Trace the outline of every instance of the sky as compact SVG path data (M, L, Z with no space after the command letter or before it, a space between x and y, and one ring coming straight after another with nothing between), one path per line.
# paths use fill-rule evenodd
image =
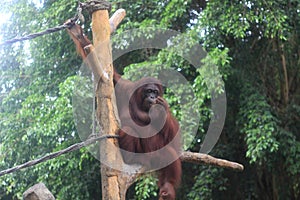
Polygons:
M0 42L2 42L2 33L5 31L1 29L2 28L2 24L9 19L12 13L2 13L0 12ZM44 1L42 0L31 0L31 2L33 2L36 6L37 8L42 7ZM0 2L4 4L5 2L9 2L9 0L5 0L2 2ZM22 35L22 33L19 34Z
M0 13L0 29L1 27L0 34L0 43L2 40L2 34L4 30L2 30L2 24L6 21L8 20L11 15L11 13Z

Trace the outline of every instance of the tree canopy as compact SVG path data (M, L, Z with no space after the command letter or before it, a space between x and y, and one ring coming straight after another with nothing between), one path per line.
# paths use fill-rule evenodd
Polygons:
M212 95L207 84L212 84L218 93L227 95L226 121L217 144L209 154L241 163L245 166L245 171L241 173L209 166L202 166L183 163L182 185L178 193L178 199L256 199L300 199L300 193L300 100L300 48L300 0L270 0L236 1L222 0L218 1L192 0L155 0L119 1L111 0L113 12L119 8L125 8L127 15L115 34L134 29L147 30L152 27L178 31L185 40L183 47L201 45L209 54L203 61L204 66L216 66L225 84L224 88L217 83L207 81L213 74L196 69L174 49L144 49L131 52L115 60L114 66L128 77L135 77L143 67L163 68L176 70L186 78L192 87L195 97L186 102L181 102L172 91L166 91L165 97L168 101L175 116L179 118L186 113L182 113L179 107L183 104L200 113L200 120L196 122L191 119L182 127L184 138L192 140L192 145L184 146L185 150L199 151L211 119L215 117L211 104ZM73 111L73 93L80 88L76 85L80 79L78 73L82 63L71 40L64 30L24 42L0 46L0 171L63 148L80 141ZM57 199L101 199L100 163L85 149L77 151L9 175L0 177L0 199L20 199L26 189L38 182L44 182ZM62 24L76 13L78 0L45 1L13 0L2 4L0 12L12 16L1 25L1 36L3 41L14 37L36 32ZM141 178L128 192L128 199L157 199L157 190L154 177L148 175ZM91 35L90 24L90 17L84 12L85 20L83 25L87 35ZM195 137L189 138L191 125L197 123L198 128ZM183 49L185 54L194 54L193 49ZM179 88L183 93L185 88Z

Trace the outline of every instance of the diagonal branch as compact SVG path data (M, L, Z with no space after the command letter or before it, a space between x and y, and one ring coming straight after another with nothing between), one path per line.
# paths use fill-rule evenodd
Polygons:
M183 152L180 158L182 162L187 162L199 164L211 165L224 168L232 169L238 171L242 171L244 170L244 166L238 163L229 161L227 160L216 158L212 156L206 154L191 152Z
M34 160L30 161L27 162L17 166L1 171L0 172L0 177L6 174L9 174L22 169L30 167L49 160L53 159L62 155L65 154L78 150L82 148L90 145L100 140L105 139L112 138L116 138L119 136L113 135L104 135L102 136L93 136L88 139L87 140L80 143L77 143L70 146L64 149L50 154Z

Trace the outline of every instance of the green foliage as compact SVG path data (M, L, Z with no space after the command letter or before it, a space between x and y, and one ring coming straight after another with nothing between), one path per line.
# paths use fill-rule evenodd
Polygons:
M286 39L286 35L290 30L291 27L288 26L288 9L281 9L285 7L283 6L288 6L286 1L265 1L261 0L255 1L233 1L224 0L220 1L212 1L208 2L207 6L203 13L203 18L201 18L201 24L205 27L208 32L214 31L216 27L219 28L221 32L227 35L231 35L235 38L245 38L253 34L253 31L262 30L264 31L258 34L262 35L261 36L273 38L278 37L281 39Z
M204 200L213 199L214 197L214 192L218 191L222 191L226 190L226 186L227 179L225 178L220 178L217 182L215 179L216 176L221 176L221 174L222 170L214 168L209 167L208 169L201 167L201 172L195 178L195 183L192 189L187 195L188 199L200 200Z
M137 182L135 188L136 194L135 199L140 200L145 200L149 198L150 196L157 197L158 194L157 193L158 188L157 185L157 179L150 175L146 175L141 177L137 180Z
M300 149L299 122L300 116L299 81L299 53L300 1L271 1L260 0L252 1L214 1L177 0L149 1L113 1L113 11L122 7L128 13L116 33L122 33L133 28L141 30L120 41L117 37L113 44L120 50L140 36L160 40L155 32L157 28L167 28L182 32L179 36L172 38L171 45L164 49L144 49L131 52L117 59L114 64L120 73L125 66L125 75L133 80L146 75L160 77L159 70L171 70L179 72L188 82L188 87L179 84L177 79L167 82L177 87L166 89L165 97L170 105L173 113L179 120L190 114L183 108L189 108L200 114L200 120L185 117L181 126L185 149L198 151L212 116L217 117L212 112L210 100L212 95L227 92L227 116L221 137L213 151L215 156L240 162L245 165L245 173L237 173L212 167L200 167L195 170L185 170L183 183L187 183L179 190L178 196L182 199L228 199L228 195L233 199L299 199L300 193L299 185ZM79 141L78 132L74 124L90 120L90 115L74 121L73 111L90 111L92 95L84 93L92 86L82 77L78 78L74 75L81 65L81 60L76 54L74 46L68 35L62 31L21 43L0 47L0 165L1 170L64 148ZM0 177L0 199L20 199L26 189L39 181L43 181L58 199L101 199L99 164L86 149L72 153L13 174ZM35 1L20 0L3 3L0 9L1 13L11 13L11 19L1 26L1 37L7 39L35 32L61 24L75 14L78 1L42 1L41 6L36 6ZM136 193L128 198L149 199L157 198L157 188L153 178L147 176L136 184ZM201 43L208 52L208 57L196 54L194 50ZM90 34L90 18L86 14L85 33ZM86 108L74 108L74 101L81 101L87 104ZM199 69L189 63L189 58L196 58ZM80 99L73 98L74 89ZM190 89L194 92L194 96L187 94Z
M0 82L1 86L0 123L0 139L1 143L0 170L6 169L64 148L79 141L73 118L72 101L74 86L77 78L73 76L77 70L81 61L77 57L72 43L65 32L59 32L22 43L14 44L1 49L1 77ZM90 157L82 157L82 153L87 154L83 151L70 154L38 165L17 173L0 177L0 199L21 199L23 191L40 181L44 182L58 199L99 199L102 195L94 188L100 188L99 165L97 161ZM61 24L67 19L74 16L77 2L73 1L45 2L44 7L37 8L31 2L19 1L9 6L0 8L2 12L14 12L13 17L3 26L11 28L6 28L3 35L7 38L35 32Z
M239 121L241 125L241 132L246 134L245 140L248 149L246 153L246 157L250 158L250 163L256 162L260 163L269 160L267 154L270 153L273 157L275 152L279 149L279 143L277 139L277 133L278 129L277 125L278 121L273 115L270 105L266 102L265 98L259 93L258 94L257 89L248 84L244 84L240 98L241 106Z
M160 24L163 27L170 27L170 25L174 23L177 20L181 20L185 18L187 14L187 8L191 2L191 0L171 0L165 7L165 9L163 13L163 17Z

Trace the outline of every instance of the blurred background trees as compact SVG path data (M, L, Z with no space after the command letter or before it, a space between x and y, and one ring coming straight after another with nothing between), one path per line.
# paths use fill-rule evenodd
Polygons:
M111 0L114 12L117 8L125 8L127 15L117 32L121 32L135 28L144 29L151 27L164 28L179 31L187 38L189 43L202 45L209 55L204 64L213 64L217 66L224 80L227 99L227 113L225 125L218 143L210 154L241 163L245 166L244 172L240 173L208 166L200 166L184 163L182 185L178 194L179 199L300 199L300 87L300 48L300 0L273 0L237 1L173 0L117 1ZM75 125L72 108L72 96L77 78L76 73L81 66L82 61L77 55L73 44L66 32L62 31L28 41L0 47L0 169L2 170L60 149L80 141ZM0 199L20 199L23 192L38 181L43 181L58 199L101 199L101 189L99 162L85 149L78 151L18 172L0 177ZM192 85L197 98L197 103L192 105L201 115L198 132L191 146L184 148L194 151L199 151L202 139L205 135L212 113L210 102L211 95L208 90L203 75L181 57L169 50L144 49L140 51L133 51L117 59L114 64L118 71L127 74L136 72L139 67L157 65L171 68L180 72ZM8 20L1 24L1 34L2 40L24 35L59 25L76 14L77 0L45 1L14 0L3 2L0 10L1 16L11 16ZM128 191L128 199L156 199L157 191L154 178L147 176L142 178ZM166 97L170 103L175 114L179 108L176 97L167 92ZM85 32L90 35L90 19L86 15Z

